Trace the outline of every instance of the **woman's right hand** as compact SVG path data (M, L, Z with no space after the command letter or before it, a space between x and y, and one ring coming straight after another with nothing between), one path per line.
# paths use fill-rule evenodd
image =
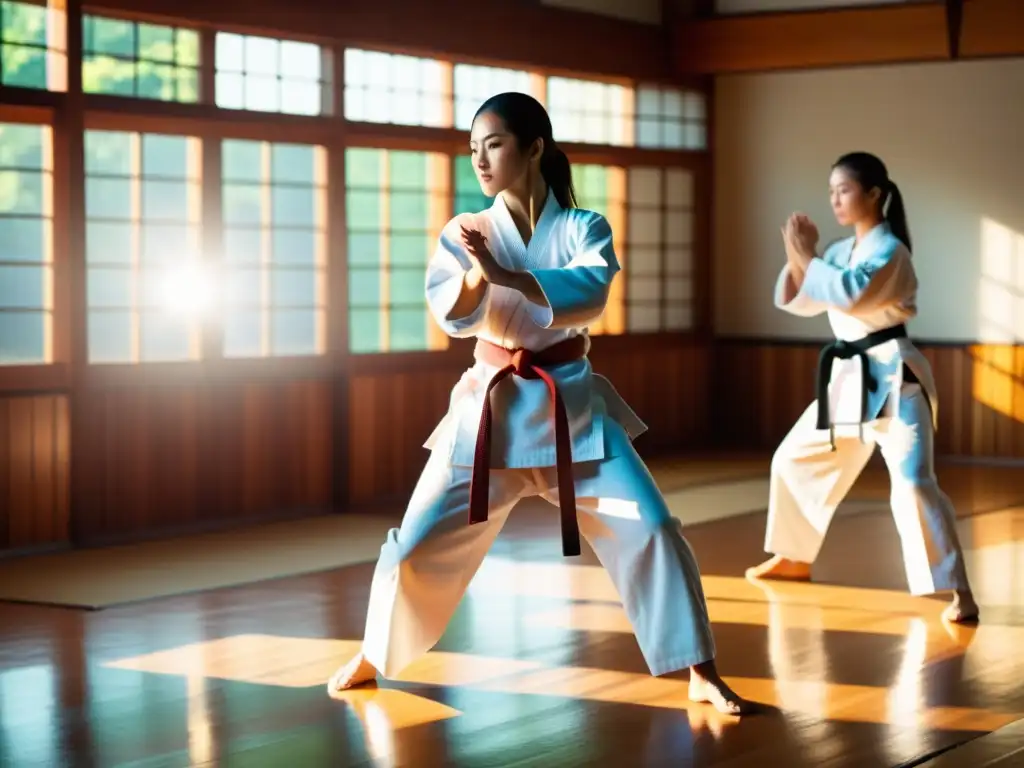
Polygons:
M816 249L819 239L819 232L813 221L803 213L793 213L787 221L785 230L787 240L800 252L807 256L812 257L816 256Z

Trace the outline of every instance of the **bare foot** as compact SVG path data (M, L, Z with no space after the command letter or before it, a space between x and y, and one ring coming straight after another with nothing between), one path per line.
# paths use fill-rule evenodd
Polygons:
M346 664L339 668L331 678L327 685L328 693L334 693L352 688L376 680L377 672L375 667L367 661L363 654L359 653Z
M753 712L755 707L753 702L746 701L728 687L718 674L714 661L710 661L691 667L688 694L690 700L697 703L710 703L720 712L727 715L741 715Z
M943 611L942 618L952 623L965 623L978 621L980 612L979 607L975 601L973 595L969 590L965 592L954 592L952 603Z
M776 555L757 566L747 569L746 574L747 578L756 579L779 579L801 581L809 581L811 577L811 564L790 560Z

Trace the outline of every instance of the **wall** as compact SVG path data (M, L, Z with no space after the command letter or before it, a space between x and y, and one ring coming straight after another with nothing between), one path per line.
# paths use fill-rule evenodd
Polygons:
M805 321L774 310L770 291L783 259L778 228L792 210L805 210L820 226L823 243L843 234L830 215L826 183L831 162L844 152L862 148L882 156L905 196L921 288L919 317L912 328L918 337L947 342L1016 340L1024 330L1024 313L1016 320L1007 288L998 284L1018 281L1015 268L1007 272L1001 264L1010 258L1008 241L1024 232L1024 207L1021 203L1020 180L1024 172L1024 154L1019 139L1024 121L1024 59L719 77L716 81L714 248L716 284L715 326L717 334L815 338L827 333L826 320ZM1019 281L1024 287L1024 267L1021 263Z
M777 382L794 370L800 373L793 402L768 405L741 418L754 421L759 444L772 445L810 398L813 357L800 352L829 334L827 319L796 319L772 307L772 286L784 259L778 228L790 211L803 210L818 222L824 243L842 234L829 213L826 182L831 161L854 148L872 151L885 159L906 200L920 285L919 314L910 331L932 354L940 382L940 400L958 404L946 410L939 450L974 455L1018 456L1024 452L1019 433L1020 374L1016 348L1024 333L1024 211L1019 183L1024 174L1024 154L1019 141L1024 121L1024 59L997 60L728 76L715 80L715 208L713 230L716 334L724 338L714 359L724 380L749 370L742 383L748 391L783 390ZM740 408L726 411L740 419ZM732 438L743 442L742 428Z

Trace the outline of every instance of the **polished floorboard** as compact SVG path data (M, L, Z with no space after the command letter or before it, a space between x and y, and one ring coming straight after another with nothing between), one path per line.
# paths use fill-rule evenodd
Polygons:
M943 601L907 595L896 530L882 503L837 516L810 584L754 584L742 578L744 568L762 559L763 511L686 527L686 534L700 561L723 674L739 692L765 705L765 713L739 721L686 701L686 673L655 679L648 674L610 582L590 552L568 561L560 556L556 511L542 502L525 502L516 509L438 647L396 680L331 699L323 682L358 647L373 564L94 611L0 604L0 766L286 766L454 766L828 766L841 767L1011 765L1024 737L1024 640L1024 482L1018 470L951 467L939 475L963 515L959 526L984 617L978 627L951 628L939 620ZM869 471L854 498L884 500L884 482ZM745 475L713 463L708 472L717 483ZM671 465L658 478L671 487Z

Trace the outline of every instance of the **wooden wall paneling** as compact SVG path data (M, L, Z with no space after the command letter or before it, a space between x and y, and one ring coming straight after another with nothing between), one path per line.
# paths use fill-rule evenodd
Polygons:
M472 360L468 355L465 360L423 370L352 374L349 384L349 430L348 434L349 476L349 502L356 506L383 502L389 503L407 496L414 486L428 457L428 452L422 447L447 410L451 391Z
M1024 459L1024 347L1005 345L975 345L922 342L918 344L933 367L939 399L939 425L935 446L936 455L989 459ZM815 396L814 387L816 365L820 342L721 338L714 344L713 402L714 422L711 439L718 448L746 450L773 450Z
M632 344L618 343L630 338L596 339L591 356L594 372L607 377L619 393L648 426L648 431L636 441L636 449L645 457L699 446L707 439L710 423L707 405L710 397L710 344L688 337L655 337L647 345L634 339Z
M383 370L354 373L350 383L350 408L349 452L350 502L355 506L403 502L411 492L429 454L422 446L447 410L451 390L472 362L468 350L461 354L444 355L445 364L413 371ZM595 337L590 359L596 373L606 376L650 429L637 442L637 451L646 456L701 446L707 437L709 428L710 368L710 344L689 338L657 335L648 337Z
M332 508L332 383L326 379L303 379L286 381L233 383L222 382L93 388L82 395L75 470L80 495L76 506L76 526L80 542L94 543L294 514L321 514Z
M68 404L66 396L58 395L0 396L0 550L22 550L64 544L69 541L69 478L70 462Z

